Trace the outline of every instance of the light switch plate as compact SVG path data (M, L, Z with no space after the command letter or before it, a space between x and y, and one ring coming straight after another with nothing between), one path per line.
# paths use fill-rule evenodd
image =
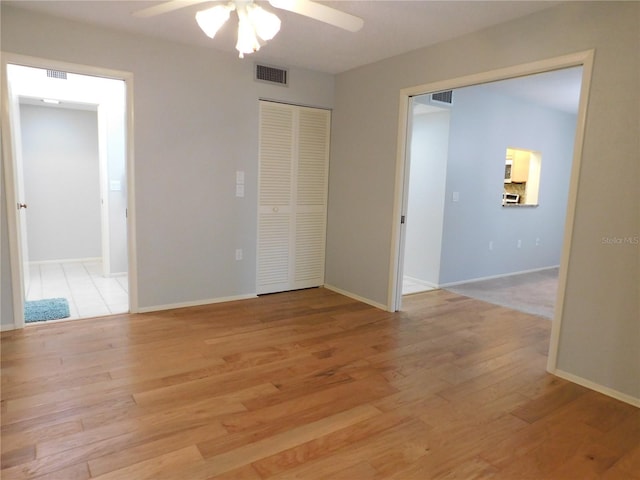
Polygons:
M244 197L244 185L242 184L237 184L236 187L236 197Z

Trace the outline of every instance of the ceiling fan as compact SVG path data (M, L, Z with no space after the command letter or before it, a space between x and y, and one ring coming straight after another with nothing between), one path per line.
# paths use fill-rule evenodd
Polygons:
M246 54L256 52L260 47L257 37L265 41L272 39L278 32L280 28L280 20L276 15L265 10L255 4L253 0L231 0L226 3L220 3L210 8L200 11L196 15L196 22L208 37L213 38L217 32L228 19L231 12L235 10L238 16L238 38L236 46L241 59ZM363 20L358 17L311 0L268 0L269 4L273 7L295 13L353 32L359 31L363 26ZM171 0L133 12L133 15L139 17L150 17L166 13L193 5L204 3L211 0Z

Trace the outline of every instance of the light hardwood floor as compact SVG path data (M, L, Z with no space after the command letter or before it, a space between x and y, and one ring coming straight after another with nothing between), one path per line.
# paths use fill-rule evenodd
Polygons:
M393 315L321 288L266 296L251 300L162 312L40 325L2 334L2 480L33 478L70 480L91 479L353 479L640 479L640 410L544 372L551 323L547 320L438 290L405 298L405 311Z

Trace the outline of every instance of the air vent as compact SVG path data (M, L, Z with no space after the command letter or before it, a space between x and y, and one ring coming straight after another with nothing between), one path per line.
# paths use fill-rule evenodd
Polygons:
M446 104L451 105L452 103L452 91L450 90L436 93L431 94L431 100L435 102L445 103Z
M66 80L67 78L67 73L62 71L52 70L47 69L47 77L52 78L62 79Z
M288 71L285 69L269 66L264 65L256 64L256 80L287 86L288 84Z

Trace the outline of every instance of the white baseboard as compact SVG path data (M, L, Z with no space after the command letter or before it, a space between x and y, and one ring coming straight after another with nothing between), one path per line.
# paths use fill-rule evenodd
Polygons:
M17 329L17 327L13 323L11 324L0 324L0 332L8 331Z
M431 288L436 289L438 288L437 284L432 283L418 278L407 275L404 275L404 278L416 284Z
M117 272L115 273L110 273L106 275L102 275L106 278L110 278L123 277L128 275L128 272Z
M441 284L436 288L444 288L463 284L495 279L512 276L543 271L552 269L560 267L556 265L554 266L550 266L539 268L507 273L490 276L467 279L459 281L451 282Z
M234 301L240 300L244 300L253 298L257 298L257 294L246 294L242 295L215 298L190 302L186 302L162 305L146 307L139 307L137 310L138 313L147 313L166 310L198 306Z
M27 262L30 266L54 264L67 263L72 263L95 262L101 262L103 258L99 257L88 257L86 258L59 259L55 260L31 261Z
M549 371L549 373L569 381L603 394L631 405L640 408L640 399L618 391L605 386L600 385L591 381L567 372L557 369L554 371Z
M366 298L360 296L356 294L346 291L334 286L328 284L324 284L323 287L327 289L348 297L375 307L386 311L390 311L387 306Z

